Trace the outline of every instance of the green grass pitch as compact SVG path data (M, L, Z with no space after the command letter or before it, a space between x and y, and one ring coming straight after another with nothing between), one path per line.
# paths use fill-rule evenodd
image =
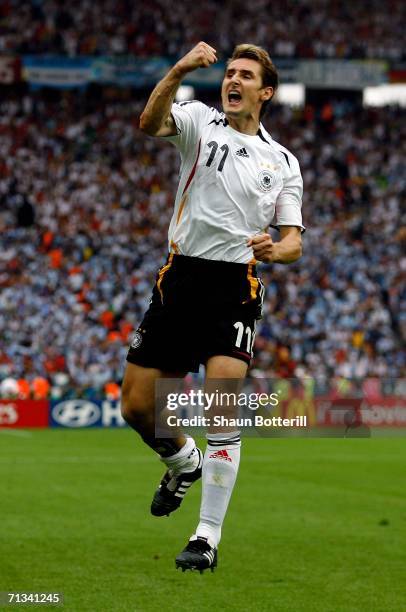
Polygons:
M156 518L149 515L150 500L164 467L130 430L36 430L24 432L0 432L0 591L64 592L65 602L62 609L68 612L109 612L280 611L305 612L398 611L406 609L406 529L405 474L406 440L402 438L339 439L244 439L239 476L224 526L216 573L176 572L173 559L185 545L197 522L200 497L200 483L191 488L180 510L168 518Z

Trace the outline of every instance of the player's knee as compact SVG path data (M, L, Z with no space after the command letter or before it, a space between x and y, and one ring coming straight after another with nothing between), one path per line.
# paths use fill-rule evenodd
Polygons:
M151 409L150 403L141 389L138 385L125 385L122 390L121 413L125 421L133 426L137 421L142 422Z

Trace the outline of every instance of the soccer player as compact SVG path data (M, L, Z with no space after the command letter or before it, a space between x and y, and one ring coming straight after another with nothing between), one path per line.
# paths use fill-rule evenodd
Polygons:
M213 570L217 563L217 551L223 522L236 478L240 459L240 432L226 430L207 434L208 442L204 457L191 437L157 438L155 434L155 384L159 379L181 377L205 364L206 382L212 379L244 379L252 356L256 321L260 316L264 290L255 268L256 261L287 264L301 257L301 215L302 179L297 159L266 132L259 120L277 89L278 75L268 53L262 48L249 44L238 45L227 65L221 89L222 113L197 101L174 103L176 91L186 75L199 67L208 68L217 61L215 49L202 41L174 65L154 89L140 118L140 128L148 134L168 140L178 148L181 156L180 180L169 230L169 255L166 263L158 272L149 307L129 349L122 393L123 417L159 455L168 468L152 500L151 513L156 516L168 515L178 508L191 484L202 477L202 497L199 522L186 547L176 558L176 566L185 569ZM271 224L279 228L280 240L274 243L267 229Z

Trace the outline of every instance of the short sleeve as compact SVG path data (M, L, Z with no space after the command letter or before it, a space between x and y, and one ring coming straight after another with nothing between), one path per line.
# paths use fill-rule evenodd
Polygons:
M284 226L295 226L300 227L303 232L305 228L302 221L302 208L303 182L298 161L294 156L289 155L289 168L283 178L283 187L276 200L275 213L271 225L275 227Z
M195 100L190 102L176 103L172 104L171 114L174 120L177 130L177 134L173 136L167 136L162 138L171 142L184 154L190 149L194 150L199 140L203 126L209 115L210 109L201 102Z

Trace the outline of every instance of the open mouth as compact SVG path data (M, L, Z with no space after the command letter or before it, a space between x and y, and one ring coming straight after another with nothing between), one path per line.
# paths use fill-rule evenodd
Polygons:
M235 106L239 104L241 101L241 95L239 92L235 91L230 91L228 94L228 101L231 106Z

